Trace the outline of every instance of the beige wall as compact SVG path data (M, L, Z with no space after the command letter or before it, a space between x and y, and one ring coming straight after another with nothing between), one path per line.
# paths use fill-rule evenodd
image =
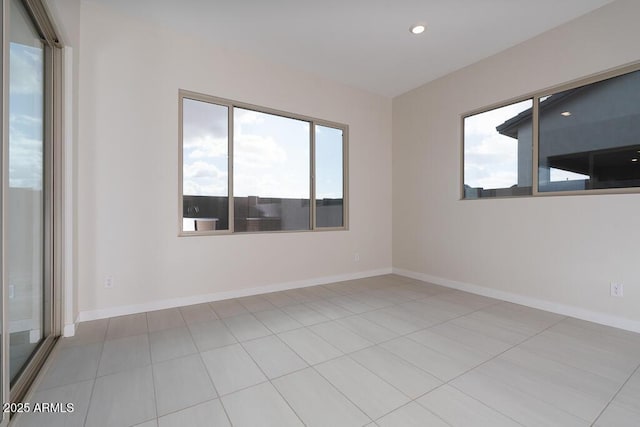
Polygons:
M460 201L460 115L466 112L579 78L640 59L638 50L640 2L633 0L620 0L515 47L396 98L393 102L393 267L440 279L444 282L477 285L496 293L504 292L532 300L548 302L546 308L563 305L629 322L624 326L640 327L640 276L638 258L640 195L574 196ZM610 281L623 281L626 295L619 299L608 296Z
M366 273L391 267L391 100L330 82L319 77L244 56L171 31L116 14L99 5L83 1L81 10L80 49L78 172L78 256L79 310L86 318L117 313L125 306L131 311L153 302L180 299L276 284ZM350 231L330 232L188 237L177 238L178 208L178 89L184 89L348 124L350 128ZM115 287L105 290L104 279L112 275ZM360 262L354 262L354 253L359 252Z

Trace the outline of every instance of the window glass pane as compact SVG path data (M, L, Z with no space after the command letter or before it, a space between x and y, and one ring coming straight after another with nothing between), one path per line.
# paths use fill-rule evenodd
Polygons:
M315 149L316 221L316 227L340 227L344 226L343 217L343 131L339 129L316 125L315 130Z
M46 183L45 153L50 150L49 140L44 137L45 120L44 99L46 95L45 80L45 48L22 2L15 0L10 3L11 23L9 37L9 114L8 174L9 184L7 194L5 225L5 257L8 322L10 362L8 376L13 383L39 345L49 326L43 313L47 310L45 296L45 267L47 263L45 255L45 222L49 217L45 212L45 200L49 192Z
M229 230L228 211L228 107L210 103L184 98L183 105L183 231L198 231Z
M540 102L539 141L539 191L570 191L640 186L640 71L627 74L551 95Z
M234 224L236 232L271 231L282 230L308 230L310 226L310 122L239 108L234 108Z
M531 121L533 100L523 101L464 118L464 198L530 195L532 191L532 125Z

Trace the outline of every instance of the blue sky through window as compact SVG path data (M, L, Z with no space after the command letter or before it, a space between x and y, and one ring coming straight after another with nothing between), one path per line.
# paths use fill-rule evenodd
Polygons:
M9 185L13 188L26 188L41 191L43 179L43 73L44 61L42 48L15 43L10 43L10 74L9 97Z

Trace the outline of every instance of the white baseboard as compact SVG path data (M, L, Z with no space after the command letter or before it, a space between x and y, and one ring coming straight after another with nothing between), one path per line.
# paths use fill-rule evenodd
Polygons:
M630 331L640 333L640 321L630 319L604 313L527 296L448 279L398 268L393 268L393 273L442 286L518 304L600 324Z
M75 335L76 328L76 324L74 323L70 323L72 324L67 324L64 326L63 335L65 337L71 337Z
M256 287L240 289L194 296L152 301L145 303L123 306L111 307L102 309L83 311L79 312L78 322L82 322L119 316L197 304L229 299L263 294L273 292L306 287L375 276L393 273L391 268L383 268L385 269L372 270L341 275L323 277L290 282L280 283ZM65 337L67 327L65 325Z

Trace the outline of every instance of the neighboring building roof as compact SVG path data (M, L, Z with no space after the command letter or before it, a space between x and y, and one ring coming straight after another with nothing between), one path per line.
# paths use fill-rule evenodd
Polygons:
M522 124L531 120L532 118L532 108L527 109L496 127L496 130L501 134L516 139L518 138L518 129ZM588 86L581 87L569 90L552 95L540 103L540 112L541 112L561 102L565 101L570 97L589 88Z

